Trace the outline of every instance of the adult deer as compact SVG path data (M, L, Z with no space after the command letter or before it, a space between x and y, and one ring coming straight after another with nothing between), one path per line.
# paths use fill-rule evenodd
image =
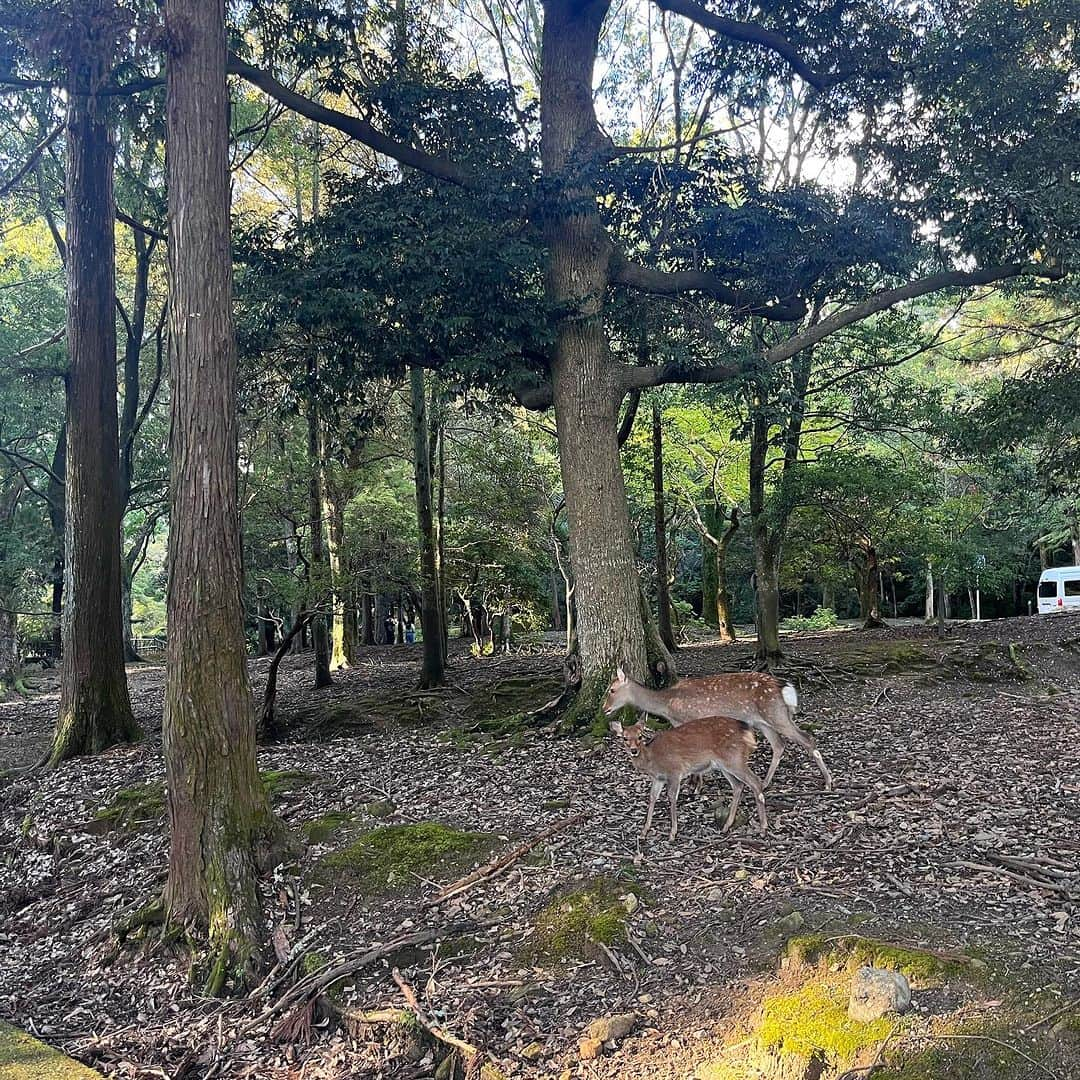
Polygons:
M650 742L645 742L643 721L626 727L616 721L609 725L612 732L623 739L634 768L652 779L646 819L641 835L646 835L650 829L656 801L666 784L670 803L671 825L669 839L674 840L677 834L677 805L681 784L688 776L700 776L714 770L721 771L733 789L731 806L722 831L726 832L732 827L745 785L750 787L756 800L761 833L766 831L767 821L761 780L749 769L748 762L755 746L755 737L747 724L722 716L692 720L680 727L656 733Z
M825 779L827 790L833 790L833 779L812 737L793 722L798 708L798 695L795 687L767 674L751 672L681 679L671 687L655 690L635 682L619 667L609 687L603 705L604 714L611 717L620 709L627 706L666 719L676 728L701 718L723 716L744 722L762 733L771 747L772 759L764 781L765 789L772 782L785 748L785 740L795 743L813 759Z

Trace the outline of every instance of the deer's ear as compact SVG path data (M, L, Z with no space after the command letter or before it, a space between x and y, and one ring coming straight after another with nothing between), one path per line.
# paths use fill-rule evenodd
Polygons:
M624 730L620 721L613 721L609 723L609 728L612 733L618 736L622 736Z
M627 681L627 677L620 663L616 669L616 681L621 682Z

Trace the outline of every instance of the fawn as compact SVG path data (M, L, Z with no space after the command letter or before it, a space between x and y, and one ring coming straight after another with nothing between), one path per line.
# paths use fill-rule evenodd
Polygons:
M796 743L813 759L825 779L826 790L833 790L833 778L811 736L795 724L793 719L798 707L798 694L794 687L770 675L761 673L738 673L682 679L666 689L653 690L630 679L620 666L610 685L603 704L604 713L610 717L621 708L629 706L667 720L676 728L701 718L722 715L741 721L760 731L770 744L773 756L764 781L765 789L770 785L784 752L784 739Z
M732 788L731 806L722 831L727 832L733 824L744 787L749 786L754 793L761 832L766 831L767 823L762 783L747 765L755 745L754 735L746 723L722 716L691 720L677 728L656 733L650 742L645 742L643 721L625 727L617 721L609 723L611 731L623 739L635 769L652 778L647 815L641 835L645 837L651 826L654 806L663 788L667 785L671 817L670 840L677 836L677 805L681 784L686 777L703 774L716 769L722 772Z

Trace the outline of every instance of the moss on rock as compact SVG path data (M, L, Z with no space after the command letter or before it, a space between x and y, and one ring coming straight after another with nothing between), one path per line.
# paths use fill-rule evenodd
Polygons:
M309 774L295 770L266 770L259 773L270 799L311 783L314 778Z
M770 997L764 1001L758 1037L763 1049L808 1058L822 1055L835 1064L851 1062L859 1052L883 1040L893 1027L892 1021L884 1019L863 1023L850 1019L847 1013L847 980L822 980L810 981L795 992Z
M311 844L321 844L327 842L337 830L350 823L354 815L339 811L331 811L311 821L304 823L302 830Z
M422 822L416 824L384 826L364 833L347 846L332 852L322 862L328 868L345 873L364 891L373 893L404 886L413 886L420 877L426 878L462 867L488 851L492 845L492 838L487 834L463 832L435 822Z
M954 979L977 981L986 972L986 965L979 960L958 954L946 956L916 947L893 944L885 941L857 935L830 936L819 934L793 936L787 941L786 952L788 957L797 962L811 964L841 964L850 970L864 964L901 972L909 979L921 983Z
M587 959L597 952L597 942L609 947L626 941L630 914L623 898L628 892L636 894L634 888L605 876L592 879L573 891L559 896L544 907L534 920L535 932L529 943L529 952L536 959L546 960Z
M163 783L159 781L132 786L118 791L110 803L95 814L94 821L103 829L136 829L156 822L163 816L165 809L165 792Z

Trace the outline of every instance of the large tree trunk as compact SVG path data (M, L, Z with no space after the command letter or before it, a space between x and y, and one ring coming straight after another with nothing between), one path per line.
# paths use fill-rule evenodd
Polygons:
M9 690L18 687L20 683L20 663L18 629L18 616L6 606L11 597L0 595L0 701Z
M321 688L332 685L330 639L325 607L331 592L331 575L324 537L322 472L323 466L323 443L319 410L313 394L308 406L309 511L311 555L308 568L309 602L314 613L311 619L311 631L313 644L315 687Z
M432 500L431 461L423 368L411 367L410 380L414 450L414 468L419 544L421 588L421 616L423 632L423 657L420 681L421 688L440 686L444 681L444 661L437 564L437 539L435 532Z
M65 485L63 481L66 471L67 430L65 421L60 428L51 466L50 474L46 488L46 495L53 546L53 563L51 575L51 611L54 620L52 634L55 656L60 657L62 653L62 628L64 573L65 517Z
M863 564L858 568L857 581L860 609L860 617L863 621L863 629L880 629L886 625L880 615L880 576L878 560L875 547L871 544L862 549Z
M340 501L331 495L332 485L326 483L326 514L328 525L329 564L333 593L333 614L330 666L331 671L348 668L351 658L346 642L346 621L350 590L344 579L342 553L344 546L344 507Z
M731 595L727 585L726 572L726 559L730 545L740 525L739 511L737 506L733 506L730 512L730 522L720 538L715 550L716 595L715 604L718 632L721 642L732 642L736 640L736 634L733 616Z
M224 0L166 0L169 235L171 428L170 445L171 510L168 561L168 658L163 730L170 841L165 901L169 921L207 930L214 957L206 989L218 994L230 975L241 984L253 973L261 957L264 929L257 881L258 865L275 830L266 791L257 771L254 714L246 660L241 589L242 565L237 493L236 355L231 312L232 274L229 239L229 181Z
M3 573L5 560L12 553L7 542L18 505L22 486L21 480L15 479L4 489L0 489L0 701L6 696L7 690L20 687L20 657L18 635L18 616L14 610L16 577Z
M673 671L672 662L642 604L617 439L618 409L623 394L602 319L608 285L610 244L595 208L595 195L589 175L600 138L592 97L592 77L600 27L609 4L603 0L546 0L542 42L541 153L544 174L556 200L546 216L545 238L549 249L545 289L552 309L565 314L558 326L552 354L551 370L561 472L567 507L582 676L581 690L566 720L590 719L617 663L638 679L652 678L657 670Z
M670 570L667 547L667 529L665 506L662 415L659 403L654 401L652 407L652 462L654 533L656 559L657 624L660 637L667 649L672 650L676 648L671 620Z
M779 632L779 529L770 529L765 514L765 476L768 447L768 421L762 402L752 415L749 475L749 495L754 556L756 628L757 632L756 658L758 663L771 667L782 659Z
M73 30L81 38L74 43L67 88L66 238L68 371L66 420L67 434L65 501L65 607L62 625L63 666L58 720L47 762L53 767L68 757L95 752L138 737L125 677L121 601L121 518L116 367L113 147L106 100L92 95L107 77L112 46L109 39L115 14L113 0L92 0L73 18Z

